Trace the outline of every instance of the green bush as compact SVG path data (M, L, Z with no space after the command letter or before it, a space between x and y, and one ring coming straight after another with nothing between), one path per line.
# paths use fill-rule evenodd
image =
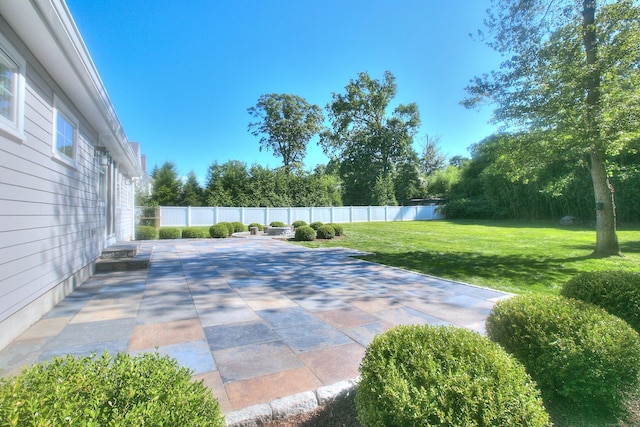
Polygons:
M332 226L328 225L322 225L316 230L317 236L317 238L324 239L333 239L335 236L335 230Z
M495 208L489 199L484 196L476 196L478 197L455 199L451 200L444 205L440 210L443 215L448 219L500 219L506 217L506 211Z
M177 239L181 238L181 231L179 228L173 227L162 227L159 231L159 238L162 239Z
M217 225L212 225L209 229L209 231L210 237L215 238L225 238L229 236L228 228L223 224L215 224Z
M502 346L524 364L528 372L538 384L548 408L571 411L606 418L614 418L622 413L630 393L634 393L638 390L640 374L640 335L624 321L600 308L577 300L556 296L534 295L522 295L496 304L486 323L487 335Z
M302 226L306 226L308 224L305 221L301 220L297 220L293 222L292 225L294 228L298 228Z
M247 227L252 228L252 227L256 227L260 230L258 231L263 231L264 227L262 224L256 223L252 223Z
M295 240L298 241L311 241L315 240L316 235L316 231L309 226L304 226L297 228L295 231Z
M225 226L227 229L227 235L230 236L236 231L233 230L235 230L234 226L229 222L220 222L217 224Z
M190 370L179 366L174 359L154 353L148 353L133 357L121 352L115 358L105 352L101 357L57 357L50 361L24 369L20 375L12 378L0 379L0 418L2 425L20 426L138 426L142 425L155 426L167 425L178 426L225 426L218 404L202 381L192 382Z
M182 230L182 238L202 238L206 237L205 231L199 228L193 227L187 227Z
M335 232L335 236L342 236L344 233L343 229L344 230L342 225L333 223L329 223L325 225L328 225L334 228Z
M273 221L270 223L270 227L284 227L287 225L280 221Z
M242 232L247 231L247 229L243 223L239 222L233 222L231 223L234 229L234 232Z
M136 230L136 240L155 240L157 237L157 232L155 228L156 227L141 225L143 226L138 226Z
M524 367L500 347L474 332L460 328L410 325L394 328L376 337L367 349L360 367L361 380L355 396L358 419L363 426L506 426L549 426L549 419L534 383L525 371Z
M636 272L614 271L603 271L601 272L586 272L572 278L562 288L561 295L594 304L601 307L610 313L619 317L628 322L636 331L640 332L640 274Z
M317 231L318 228L323 225L323 223L318 221L314 222L313 221L310 225L310 227Z

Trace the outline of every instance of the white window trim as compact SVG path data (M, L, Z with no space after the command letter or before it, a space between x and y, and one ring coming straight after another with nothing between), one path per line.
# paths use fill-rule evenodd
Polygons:
M12 60L18 67L16 82L15 119L12 121L0 116L0 134L1 134L18 142L23 143L26 139L24 133L25 89L26 61L5 37L1 32L0 35L0 50Z
M76 167L79 147L78 146L79 121L71 111L58 96L54 92L54 100L52 122L53 122L52 137L52 157L57 160L64 163L69 166ZM73 137L73 157L69 157L60 152L57 148L57 119L59 114L63 116L74 128Z

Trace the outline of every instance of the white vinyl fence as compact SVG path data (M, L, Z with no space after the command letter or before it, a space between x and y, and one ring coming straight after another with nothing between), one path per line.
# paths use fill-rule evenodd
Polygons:
M172 226L176 227L195 226L207 226L221 222L240 222L246 225L256 223L267 225L273 221L279 221L289 225L297 220L302 220L308 223L319 221L325 223L341 223L358 222L435 220L444 218L437 210L437 205L428 205L426 206L361 206L339 207L293 207L287 208L243 207L160 207L160 226ZM139 212L143 209L138 207Z

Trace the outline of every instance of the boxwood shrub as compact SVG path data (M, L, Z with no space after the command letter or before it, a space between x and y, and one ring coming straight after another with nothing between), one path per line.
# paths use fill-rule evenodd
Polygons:
M640 332L640 273L620 271L602 271L600 272L588 272L577 275L568 281L561 290L561 295L594 304L603 308L610 313L619 317L628 322L636 331Z
M613 419L623 413L628 398L638 390L640 374L640 335L624 321L596 306L572 299L556 296L534 295L522 295L496 304L486 323L488 337L502 346L524 364L528 372L539 385L542 395L550 410L572 411L606 419Z
M324 239L333 239L335 236L335 231L333 227L329 225L322 225L316 230L317 238Z
M143 226L138 226L136 229L136 240L155 240L158 236L156 229L152 226L147 226L141 225Z
M342 225L333 223L329 223L325 225L329 225L334 228L335 232L335 236L341 236L344 234L344 230Z
M316 236L316 231L309 226L301 226L295 230L295 240L298 241L311 241L315 240Z
M284 227L287 225L280 221L272 221L270 224L271 227Z
M182 238L202 238L206 237L205 231L199 228L193 227L187 227L182 230Z
M231 223L234 229L234 232L243 232L247 230L247 229L243 223L241 222L233 222Z
M133 426L210 426L221 427L225 425L218 403L202 381L192 382L190 370L179 366L174 359L154 353L147 353L134 357L121 353L113 357L106 352L100 357L57 357L48 362L37 364L23 370L21 374L11 378L0 379L0 420L12 426Z
M317 230L321 225L322 227L323 223L318 221L314 222L312 222L309 226L315 230Z
M229 222L220 222L217 224L225 226L227 229L227 235L230 236L234 233L234 226Z
M209 231L210 237L215 238L225 238L229 236L228 228L223 224L215 224L217 225L212 225L209 229Z
M305 221L301 220L297 220L293 222L292 225L295 228L299 228L299 227L308 225Z
M394 328L376 337L367 349L360 367L361 380L355 396L358 419L363 426L510 426L549 426L549 418L542 404L539 392L522 365L496 344L472 331L453 327L412 325Z
M252 228L252 227L256 227L260 230L258 231L263 231L264 227L262 224L256 223L252 223L247 227Z
M181 231L179 228L173 227L162 227L159 231L159 238L162 239L177 239L181 238Z

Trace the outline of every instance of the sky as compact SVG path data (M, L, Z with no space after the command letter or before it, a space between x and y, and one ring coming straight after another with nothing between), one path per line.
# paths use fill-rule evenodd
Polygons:
M464 89L473 77L498 68L501 58L480 41L469 35L480 29L489 0L136 0L65 0L85 42L129 140L139 142L147 160L147 171L170 160L183 177L193 170L203 185L210 164L238 160L250 165L255 163L272 168L281 166L281 160L268 151L260 151L259 138L248 133L247 126L254 119L246 112L263 94L286 93L297 95L324 109L334 93L344 93L346 85L362 71L381 81L385 70L389 71L396 77L397 93L390 105L390 111L399 104L418 103L422 124L413 144L418 152L427 135L440 138L440 148L449 157L456 155L469 156L468 147L493 133L497 127L489 124L491 109L467 110L459 104L466 94ZM307 169L328 162L315 137L309 144L304 162Z

